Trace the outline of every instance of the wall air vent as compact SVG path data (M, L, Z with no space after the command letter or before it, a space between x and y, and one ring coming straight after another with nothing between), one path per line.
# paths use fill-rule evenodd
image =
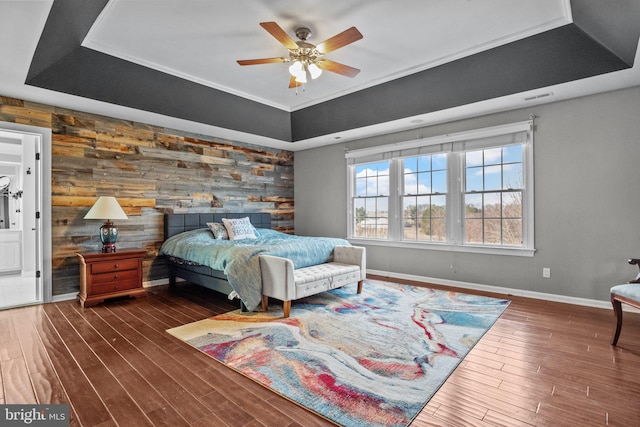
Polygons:
M553 96L553 92L546 92L548 93L544 93L527 97L524 98L525 101L531 101Z

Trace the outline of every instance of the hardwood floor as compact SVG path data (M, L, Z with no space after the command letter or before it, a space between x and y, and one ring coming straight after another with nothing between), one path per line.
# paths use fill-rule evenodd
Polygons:
M76 301L71 301L0 311L0 364L2 379L0 403L69 403L72 426L324 426L330 423L227 368L165 332L169 328L237 308L224 297L198 286L182 285L175 292L161 286L150 289L147 298L116 300L83 310ZM508 298L513 302L498 321L474 348L413 422L412 426L601 426L640 426L640 314L626 312L618 347L609 346L614 323L613 311L463 290L459 291Z

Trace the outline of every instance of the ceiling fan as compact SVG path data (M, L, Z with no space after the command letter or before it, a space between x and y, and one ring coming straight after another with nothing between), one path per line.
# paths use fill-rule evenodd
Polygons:
M289 88L298 87L307 82L308 75L313 79L319 77L323 70L351 77L356 76L361 70L324 58L325 54L345 46L363 38L363 36L354 26L316 45L306 42L311 34L310 29L305 27L297 28L295 32L300 41L294 41L276 22L261 22L261 26L289 50L289 57L281 57L241 60L237 61L240 66L287 62L294 62L288 69L291 75Z

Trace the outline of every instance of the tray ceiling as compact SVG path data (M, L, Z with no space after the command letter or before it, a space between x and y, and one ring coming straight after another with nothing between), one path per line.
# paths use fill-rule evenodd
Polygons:
M12 68L0 64L0 90L7 95L188 130L212 134L240 141L295 150L413 127L640 84L636 55L640 30L640 6L636 0L618 0L613 8L595 0L456 0L346 1L334 3L300 0L213 2L209 1L93 0L1 2L0 22L4 36L14 38L17 46L0 47L0 55L10 56ZM306 25L314 32L310 41L316 44L354 25L365 38L328 54L327 58L362 69L354 79L326 72L301 90L288 89L287 63L241 67L234 61L241 59L286 56L287 50L257 24L275 20L293 37L295 28Z

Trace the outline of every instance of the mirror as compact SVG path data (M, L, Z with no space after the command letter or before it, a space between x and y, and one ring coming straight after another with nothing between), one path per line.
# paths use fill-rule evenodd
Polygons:
M0 176L0 191L4 190L10 185L11 181L10 177L6 176Z

